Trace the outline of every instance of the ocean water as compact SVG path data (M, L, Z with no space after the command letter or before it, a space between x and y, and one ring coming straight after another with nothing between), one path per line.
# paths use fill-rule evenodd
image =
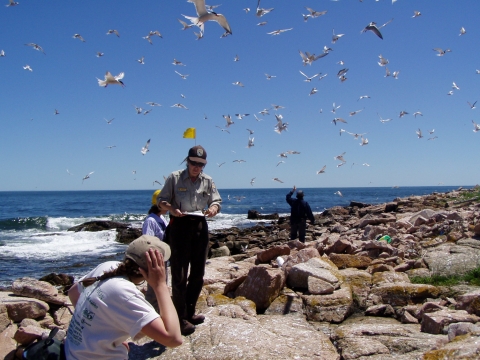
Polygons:
M5 289L11 286L12 281L21 277L39 278L52 272L69 274L77 277L82 275L101 262L109 260L121 260L126 246L115 242L115 231L87 232L68 232L68 228L88 221L101 219L128 222L140 228L150 206L152 190L129 190L127 191L63 191L41 192L0 192L0 289ZM234 226L247 227L257 223L247 219L248 209L256 210L264 214L276 213L288 214L290 209L284 198L290 189L253 189L225 189L219 190L223 200L221 213L208 222L210 231ZM391 201L395 198L454 190L460 186L434 186L436 187L364 188L311 188L303 189L313 212L318 213L335 205L348 206L351 200L373 204ZM343 197L333 194L339 190L343 193Z

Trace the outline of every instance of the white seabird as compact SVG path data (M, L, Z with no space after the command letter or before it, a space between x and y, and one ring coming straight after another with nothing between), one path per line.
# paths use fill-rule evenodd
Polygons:
M114 85L115 84L122 85L120 86L125 87L124 83L121 81L124 77L124 72L122 72L116 76L113 76L108 70L105 75L105 79L101 80L97 78L99 86L103 87L107 87L110 84Z
M195 25L199 27L202 33L204 32L204 23L208 21L216 21L219 25L223 27L228 34L233 34L227 20L224 15L215 13L214 11L208 12L205 4L205 0L187 0L194 4L197 13L197 17L193 17L187 16L182 14L185 18L189 20Z

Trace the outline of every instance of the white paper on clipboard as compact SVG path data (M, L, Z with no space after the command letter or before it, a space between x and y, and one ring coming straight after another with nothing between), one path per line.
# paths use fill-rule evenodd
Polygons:
M197 216L201 216L203 217L205 216L203 212L200 210L196 210L198 211L190 212L182 212L182 214L187 215Z

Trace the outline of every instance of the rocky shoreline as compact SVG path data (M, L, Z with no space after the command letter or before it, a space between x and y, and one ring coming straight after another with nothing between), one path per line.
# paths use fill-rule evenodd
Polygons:
M131 345L130 359L271 359L275 357L286 359L310 358L315 359L480 359L480 287L461 284L449 287L412 283L412 278L427 278L433 275L462 275L480 266L480 200L467 196L479 192L478 188L395 199L390 203L374 205L352 202L348 207L333 207L315 216L315 223L308 226L306 244L289 239L289 218L249 213L249 217L264 218L265 223L246 229L234 228L212 232L203 290L196 309L208 317L179 348L168 349L146 339ZM70 321L72 308L62 291L70 282L67 276L52 276L46 280L18 279L12 284L12 292L0 292L0 359L14 359L28 343L48 334L50 328L57 326L63 329L56 336L63 337ZM123 225L118 240L127 243L138 235ZM89 224L84 224L71 231L89 231ZM106 224L94 224L101 229Z

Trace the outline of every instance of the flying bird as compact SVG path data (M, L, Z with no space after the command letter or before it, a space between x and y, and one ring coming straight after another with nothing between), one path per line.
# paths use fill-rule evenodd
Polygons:
M346 152L343 152L343 153L334 157L334 160L338 160L344 162L346 162L343 156L344 154L345 156Z
M118 37L120 37L119 32L117 30L113 29L112 30L108 30L106 34L108 35L113 34L114 34Z
M282 183L284 182L282 181L281 181L278 177L277 179L276 177L271 180L276 181Z
M475 101L472 105L471 103L467 101L468 104L472 110L476 108L476 105L477 101Z
M361 136L361 141L360 146L363 146L368 145L369 142L367 138L363 138L363 136Z
M332 43L335 44L339 39L345 35L346 34L335 34L334 29L332 29Z
M216 127L220 129L222 132L226 132L230 134L230 133L227 129L221 128L221 127L216 125Z
M46 55L46 54L43 49L42 47L37 44L33 43L29 43L24 45L29 46L30 46L34 49L41 52Z
M180 103L177 103L173 105L170 107L175 107L184 109L188 110L188 108L184 105Z
M475 123L472 119L472 122L474 127L473 132L479 132L480 130L480 124Z
M333 194L338 195L341 197L343 197L343 194L339 191L338 191Z
M317 174L320 174L325 173L326 165L324 165L321 169L317 171Z
M301 71L299 71L306 79L303 81L307 82L311 82L312 79L320 75L322 73L318 73L310 77L305 74Z
M418 11L414 10L414 15L411 17L413 18L421 16L421 15L420 11Z
M230 115L222 115L226 121L227 125L226 126L227 128L235 123L232 120Z
M278 35L279 35L284 32L292 30L294 28L290 28L286 29L283 29L275 30L271 32L266 33L273 36Z
M109 126L111 124L114 119L115 118L113 118L109 120L108 120L104 118L104 119L107 123Z
M188 74L182 75L184 74L182 74L177 71L174 72L179 75L182 79L186 80L186 78L190 75Z
M377 26L375 22L370 22L370 24L365 27L361 32L363 33L367 31L371 31L381 39L383 40L383 37L380 31L380 29L387 25L394 20L393 19L393 18L384 24L378 27Z
M19 3L14 1L15 0L9 0L9 4L6 5L6 7L10 7L14 6L19 5Z
M180 66L186 66L186 65L182 63L183 62L176 60L175 57L172 64Z
M144 147L142 147L141 151L142 155L145 155L148 151L149 153L149 149L148 148L150 144L150 138L146 143Z
M144 61L144 57L143 56L141 57L142 58L135 60L141 64L145 64Z
M244 87L243 83L239 82L241 81L237 81L231 84L236 85L240 87Z
M422 138L423 138L422 132L421 129L418 129L416 132L417 135L419 139Z
M224 162L220 163L221 164L217 163L218 167L220 167L224 164L226 163Z
M251 179L250 182L250 183L252 187L254 183L256 178L255 177Z
M73 37L74 38L81 40L83 42L85 42L84 38L79 34L74 34Z
M362 97L361 95L357 101L368 98L369 100L370 96L368 95L362 95Z
M267 80L271 80L271 79L276 77L277 76L267 74L266 72L265 75Z
M125 87L124 83L121 81L124 77L124 73L122 72L116 76L113 76L108 70L105 75L105 79L101 80L97 78L98 82L98 85L105 88L110 84L114 85L115 84L122 85L120 86Z
M308 11L309 11L310 14L309 15L310 17L315 18L326 14L327 13L326 9L325 11L316 11L311 8L307 7L304 8Z
M466 31L464 27L461 27L459 36L461 36L467 33L466 32Z
M249 114L235 114L236 117L240 120L247 116L251 115Z
M444 50L440 48L434 48L433 50L438 52L437 56L444 56L447 52L451 52L451 50L450 49L446 49Z
M90 178L90 174L91 175L95 172L90 172L90 173L84 176L82 180L82 184L83 182L83 181Z
M423 116L423 114L419 111L417 111L413 113L413 116L416 118L417 115Z
M275 9L273 8L268 9L260 8L260 0L258 0L256 12L256 16L259 17L261 17L269 13Z
M254 137L251 138L249 137L247 148L250 148L254 146Z
M104 56L104 53L100 52L97 52L96 57L100 58L100 57Z
M31 72L33 72L33 70L28 64L24 66L23 65L23 69L27 70Z
M208 12L205 4L205 0L188 0L188 2L193 3L196 9L197 17L186 16L186 15L181 14L193 24L200 28L200 32L204 33L204 23L208 21L215 21L225 30L227 34L232 34L230 26L227 20L224 15L215 13L214 11Z

